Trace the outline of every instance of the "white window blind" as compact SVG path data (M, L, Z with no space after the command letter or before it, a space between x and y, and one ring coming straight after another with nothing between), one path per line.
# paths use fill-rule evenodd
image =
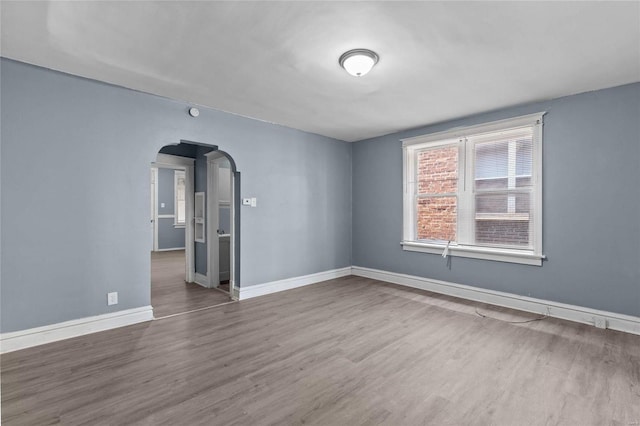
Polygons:
M473 145L474 155L474 195L475 217L474 229L475 245L506 246L532 248L535 205L533 194L532 166L533 162L533 127L529 127L468 137L466 142Z

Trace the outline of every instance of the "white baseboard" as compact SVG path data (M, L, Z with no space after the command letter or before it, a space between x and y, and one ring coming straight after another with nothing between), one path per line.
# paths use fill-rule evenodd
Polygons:
M172 251L185 250L185 247L177 247L173 248L166 248L154 250L157 252L163 252Z
M485 289L443 281L379 270L362 267L352 266L352 275L364 277L447 295L533 313L544 314L554 317L595 326L596 319L604 319L606 328L640 335L640 317L632 316L545 300Z
M0 334L0 353L5 353L61 340L138 323L153 320L153 309L151 305L138 308L130 309L96 316L88 317L20 331L4 333Z
M241 288L236 295L242 300L308 285L336 278L352 275L364 277L461 298L549 316L591 325L595 325L596 319L604 320L607 328L633 334L640 335L640 317L626 315L584 307L528 297L437 280L362 267L353 266ZM141 307L24 330L0 334L0 353L6 353L52 342L152 320L154 309L150 306ZM206 275L195 273L195 282L206 287L208 282Z
M196 272L194 276L194 282L206 288L209 288L209 284L208 277L205 275Z
M351 267L337 269L296 277L245 287L240 287L239 292L239 299L242 300L304 286L332 279L351 275Z

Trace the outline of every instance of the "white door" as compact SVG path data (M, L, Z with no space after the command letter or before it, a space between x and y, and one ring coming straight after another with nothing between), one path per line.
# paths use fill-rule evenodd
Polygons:
M232 173L229 167L229 160L222 154L215 151L207 155L208 160L207 213L208 280L210 287L218 287L221 279L230 281L230 295L233 295L234 281L233 266L234 262L233 251L234 247L233 240L234 236L233 209L233 181L231 177ZM227 207L229 212L224 229L221 228L220 207Z
M219 153L213 152L207 155L207 231L208 267L208 282L210 288L218 287L220 282L219 251L219 196L219 173L221 158Z

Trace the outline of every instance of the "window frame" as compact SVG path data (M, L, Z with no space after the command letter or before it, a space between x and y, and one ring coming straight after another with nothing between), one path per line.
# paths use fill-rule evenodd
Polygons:
M186 226L186 175L186 171L181 169L174 169L174 228L185 228ZM184 184L184 195L185 197L184 202L185 210L184 215L185 221L181 222L178 219L178 189L179 175L182 175Z
M458 160L458 211L465 209L475 216L475 209L469 209L473 194L475 164L474 147L477 142L468 143L465 139L476 137L483 134L510 130L523 127L532 127L532 170L534 217L531 235L533 240L531 248L524 249L472 244L450 243L447 251L448 255L471 258L541 266L544 258L542 240L543 218L542 192L543 185L542 176L543 118L546 111L532 114L470 126L460 127L440 132L402 139L403 161L403 227L401 245L403 250L443 255L447 246L447 242L425 242L416 239L417 213L414 207L418 194L408 192L414 187L410 182L415 178L417 153L425 149L457 143L459 147ZM473 220L461 221L459 212L457 224L457 235L469 236L473 231Z

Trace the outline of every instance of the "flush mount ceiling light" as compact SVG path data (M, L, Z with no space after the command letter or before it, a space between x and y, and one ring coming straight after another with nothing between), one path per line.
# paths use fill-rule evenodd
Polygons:
M369 72L378 61L379 59L378 55L373 51L366 49L353 49L342 54L339 59L339 64L350 74L357 77L363 76Z

